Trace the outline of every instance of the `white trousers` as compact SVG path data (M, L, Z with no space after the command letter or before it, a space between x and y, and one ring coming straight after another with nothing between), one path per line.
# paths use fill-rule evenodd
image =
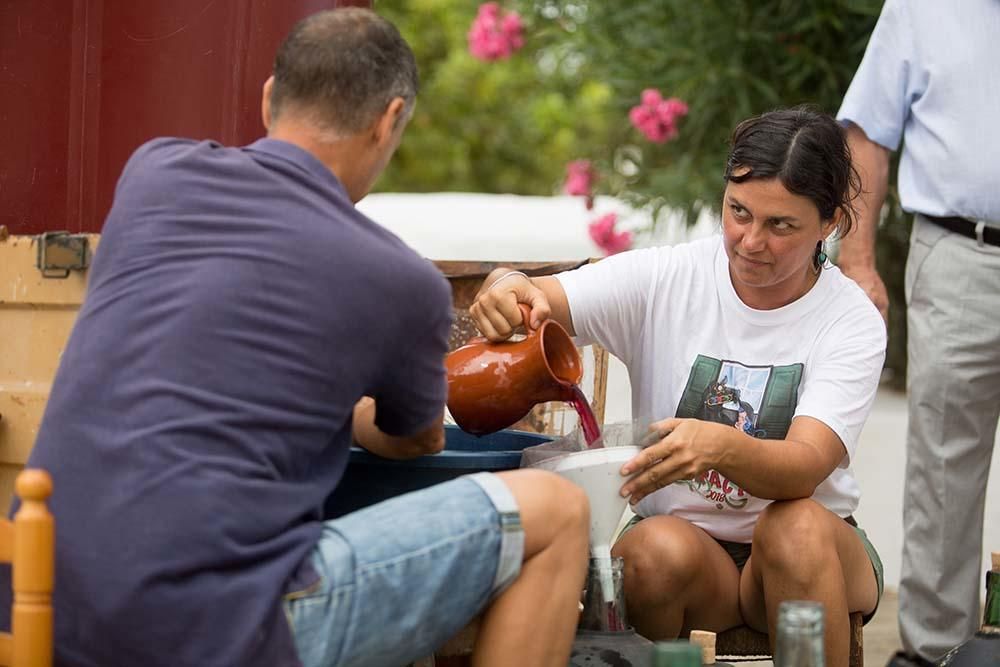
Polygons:
M971 636L981 624L980 597L984 579L981 559L985 495L1000 411L1000 247L987 245L945 230L917 215L912 235L905 279L908 314L908 446L904 498L904 541L899 603L899 625L904 647L932 660Z

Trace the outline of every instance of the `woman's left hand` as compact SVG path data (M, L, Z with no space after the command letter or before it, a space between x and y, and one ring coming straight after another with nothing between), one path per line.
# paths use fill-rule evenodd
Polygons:
M650 431L662 437L624 465L621 470L622 475L636 475L621 487L621 495L629 498L630 504L634 505L651 493L675 481L693 479L721 464L728 440L738 432L730 426L696 419L671 418L651 424Z

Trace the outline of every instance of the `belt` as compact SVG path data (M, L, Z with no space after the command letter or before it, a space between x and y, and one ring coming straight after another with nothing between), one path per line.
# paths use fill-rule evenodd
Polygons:
M949 217L937 217L922 214L922 217L935 224L956 233L978 241L980 245L984 243L1000 247L1000 228L988 226L982 221L978 222L955 216Z

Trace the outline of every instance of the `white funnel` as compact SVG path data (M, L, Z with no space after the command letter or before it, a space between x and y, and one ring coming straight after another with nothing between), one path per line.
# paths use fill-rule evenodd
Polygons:
M619 471L623 464L638 455L641 450L637 445L586 450L543 460L531 466L554 472L573 482L585 490L590 504L590 546L593 557L608 562L608 567L602 569L602 591L605 602L613 602L615 598L611 579L610 556L611 541L627 504L627 498L620 496L620 489L626 480Z

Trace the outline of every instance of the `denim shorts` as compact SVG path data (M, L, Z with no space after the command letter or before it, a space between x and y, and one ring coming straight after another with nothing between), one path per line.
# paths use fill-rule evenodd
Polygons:
M462 628L518 576L523 558L524 536L516 501L507 486L494 475L478 473L397 497L325 523L321 537L310 557L321 581L310 589L285 596L284 606L303 667L349 667L403 665L430 654Z

